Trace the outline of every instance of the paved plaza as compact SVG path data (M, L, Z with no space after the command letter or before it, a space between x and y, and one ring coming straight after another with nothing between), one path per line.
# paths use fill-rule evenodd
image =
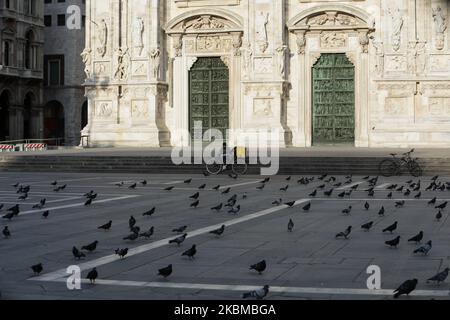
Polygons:
M368 196L369 178L358 176L349 177L339 176L319 180L318 176L308 184L299 183L300 176L294 176L287 182L287 176L273 176L261 191L261 176L246 176L233 179L226 175L213 176L113 174L23 173L0 173L0 215L6 215L9 207L20 204L20 214L11 220L1 219L0 229L9 226L11 238L0 238L0 290L3 299L185 299L189 300L212 299L240 299L243 292L270 285L268 300L287 299L392 299L392 291L406 280L415 278L419 281L415 293L402 299L449 299L450 285L427 283L427 279L450 266L450 225L447 209L442 210L442 217L438 222L436 206L450 199L450 190L425 191L432 177L421 177L421 197L415 197L419 190L405 196L411 177L379 178L374 188L374 196ZM94 266L99 275L95 285L84 279L80 290L67 290L66 268L73 265L81 267L83 279ZM129 219L132 214L142 233L154 226L154 235L148 239L141 237L134 241L122 240L130 234ZM367 268L372 265L381 267L381 290L371 291L367 289ZM420 231L424 232L423 244L432 239L434 245L428 255L412 254L421 245L406 242ZM80 248L98 240L97 249L91 253L84 251L86 257L78 261L72 254L72 247ZM235 208L240 205L239 213L229 213L229 207L218 212L210 209L224 203L237 194ZM172 230L186 225L187 240L179 246L168 242L179 235ZM30 186L27 200L19 200L16 185ZM261 275L248 267L263 260L267 261L267 268ZM173 274L166 279L158 275L158 270L173 264ZM335 239L336 234L345 230L349 225L354 228L348 239ZM195 244L198 249L194 260L181 255ZM90 206L85 206L85 194L91 191L98 195ZM398 236L402 237L397 249L388 247L385 242ZM35 277L30 267L42 262L43 272ZM117 248L130 250L123 260L114 253ZM398 229L391 233L381 231L398 220ZM188 198L199 191L199 206L191 209L194 199ZM112 230L106 231L96 229L112 219ZM219 237L209 233L226 225L224 234ZM360 226L373 220L373 228L366 233ZM400 192L387 190L393 183L405 188ZM32 208L44 198L47 202L43 208ZM294 222L294 231L288 232L287 227L290 219ZM142 216L152 208L156 208L153 216ZM396 207L396 202L405 200L404 207ZM384 217L378 214L383 205L386 211ZM441 177L436 181L444 183L450 178ZM357 187L353 194L338 197ZM68 187L57 192L53 189L64 185ZM41 216L44 211L49 211L48 219ZM352 205L350 214L341 213ZM302 210L309 202L311 206L309 211ZM434 206L427 203L437 196ZM291 208L284 203L297 201ZM272 204L281 198L283 205ZM332 189L330 197L323 193ZM316 197L309 196L316 189ZM390 191L394 196L387 200ZM366 202L371 206L366 211ZM129 188L137 183L136 189ZM288 186L287 191L279 190Z

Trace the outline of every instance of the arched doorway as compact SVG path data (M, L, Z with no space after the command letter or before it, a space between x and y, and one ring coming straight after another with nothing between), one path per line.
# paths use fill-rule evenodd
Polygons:
M82 106L81 113L81 130L83 130L87 125L89 120L88 117L88 103L89 102L85 101Z
M33 137L32 124L32 110L33 102L35 101L33 93L29 92L30 93L27 93L24 100L23 109L23 139L32 139Z
M202 122L203 134L210 129L216 129L222 132L224 139L226 136L226 131L229 127L229 69L220 57L200 57L194 64L189 73L189 111L190 131L193 139L199 140L203 137L193 137L193 129L196 122ZM211 138L205 137L206 141Z
M355 67L344 53L324 53L314 65L312 75L313 90L312 95L312 112L313 144L353 144L355 139Z
M5 90L1 93L0 98L0 141L5 141L10 140L9 123L9 121L10 93L6 90Z
M65 129L64 106L60 102L56 101L51 101L46 104L44 111L44 135L46 139L54 139L56 140L51 140L47 143L52 144L56 144L57 140L56 139L64 139L65 135Z

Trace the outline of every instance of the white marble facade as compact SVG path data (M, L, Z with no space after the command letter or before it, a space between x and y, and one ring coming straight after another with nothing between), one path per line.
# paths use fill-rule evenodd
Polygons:
M443 0L355 0L351 1L315 0L86 0L86 48L83 53L86 77L85 85L89 108L89 123L83 130L83 135L89 135L92 146L177 146L189 143L179 135L177 129L189 129L189 70L199 57L220 57L229 69L229 125L230 129L275 128L280 131L279 140L281 146L312 147L312 67L323 53L344 53L355 66L355 147L450 147L450 41L449 26L450 2Z

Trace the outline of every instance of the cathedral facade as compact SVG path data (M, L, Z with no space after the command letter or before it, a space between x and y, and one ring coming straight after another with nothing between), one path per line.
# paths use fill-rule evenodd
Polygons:
M204 130L215 128L224 131L270 129L276 131L280 146L308 147L319 145L347 144L357 147L450 147L450 37L448 25L450 2L443 0L212 0L86 0L86 44L82 56L85 66L85 91L88 102L88 122L81 135L88 138L91 146L182 146L202 137L183 134L193 131L194 124L200 122Z

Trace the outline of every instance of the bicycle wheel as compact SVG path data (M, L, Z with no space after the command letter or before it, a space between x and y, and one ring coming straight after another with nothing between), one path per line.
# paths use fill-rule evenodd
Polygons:
M223 166L220 164L215 163L211 164L206 164L206 168L207 172L211 174L212 175L218 175L222 170Z
M232 166L232 170L235 174L240 175L245 175L248 169L248 168L247 164L233 164Z
M389 177L393 176L397 174L399 170L399 167L397 162L391 159L385 159L387 160L383 160L379 165L379 172L385 177Z
M415 161L411 161L409 164L409 171L414 177L418 177L422 175L422 170L419 164Z

